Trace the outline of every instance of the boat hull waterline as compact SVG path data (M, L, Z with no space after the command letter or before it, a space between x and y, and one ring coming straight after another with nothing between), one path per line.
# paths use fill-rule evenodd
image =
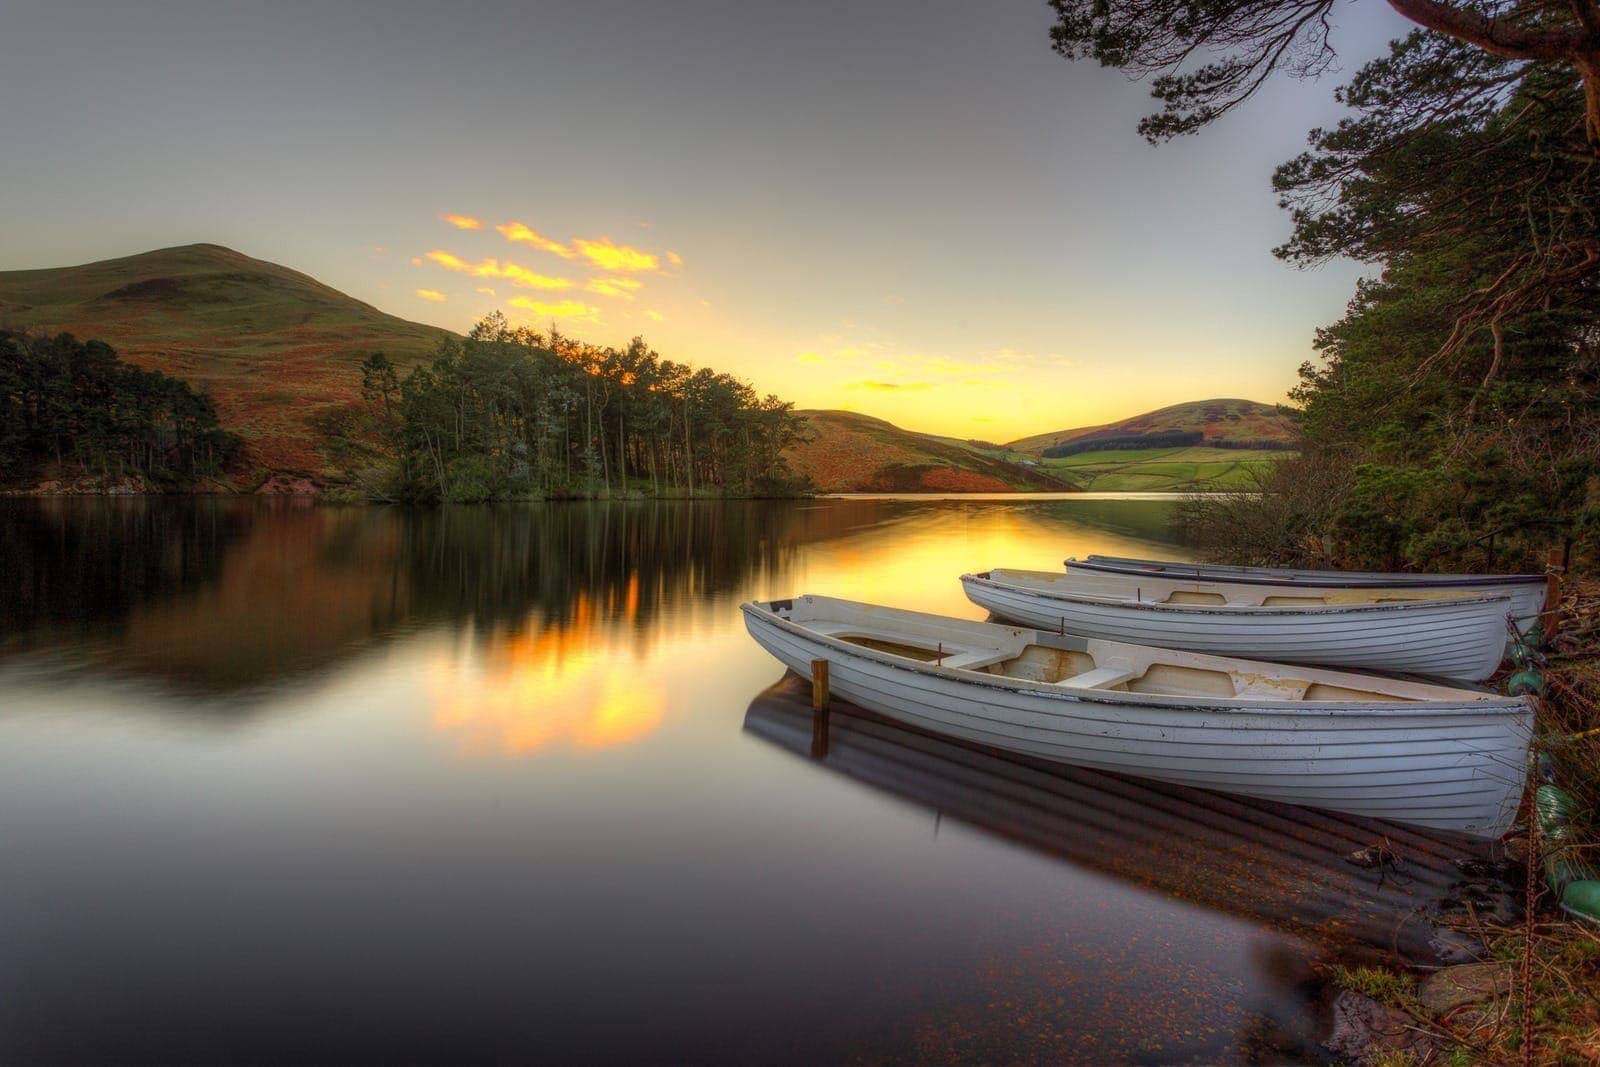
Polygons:
M945 618L818 597L741 605L750 636L784 665L808 678L814 661L828 662L830 692L860 707L924 730L1052 761L1291 803L1493 837L1509 828L1520 796L1533 715L1527 701L1443 686L1199 655ZM993 673L1035 655L1083 655L1108 664L1082 676L1162 670L1231 677L1237 685L1283 691L1285 669L1300 677L1301 692L1353 693L1368 686L1413 696L1365 692L1360 700L1189 695L1075 687L1076 678L1053 682ZM936 641L943 658L925 661L882 649L913 644L934 650ZM859 644L862 634L890 635L876 648ZM987 664L979 670L947 665L973 659Z
M1075 592L1070 588L1075 576L1033 572L992 571L960 577L968 599L1003 619L1037 628L1240 658L1425 674L1467 682L1479 682L1494 674L1506 650L1508 600L1504 597L1481 596L1308 606L1251 606L1187 604L1139 600L1132 585L1121 596Z

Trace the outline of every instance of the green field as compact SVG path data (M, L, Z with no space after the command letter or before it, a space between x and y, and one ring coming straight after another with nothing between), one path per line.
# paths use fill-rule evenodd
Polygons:
M1249 474L1294 453L1283 451L1265 451L1200 447L1177 447L1164 449L1120 450L1088 452L1061 458L1036 460L1041 468L1069 479L1090 491L1219 491L1254 488Z

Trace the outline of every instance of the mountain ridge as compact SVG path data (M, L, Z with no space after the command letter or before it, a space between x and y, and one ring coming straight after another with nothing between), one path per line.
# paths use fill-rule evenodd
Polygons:
M215 244L198 242L68 266L0 272L0 326L70 334L107 341L129 362L179 377L211 395L223 425L243 438L242 465L267 478L324 480L332 475L320 422L359 396L361 359L380 349L402 367L423 360L450 331L389 315L302 272Z
M1101 424L1054 431L1019 438L1004 445L1007 450L1041 457L1048 450L1072 445L1083 446L1104 442L1106 448L1161 447L1179 442L1142 442L1138 439L1163 434L1199 434L1198 438L1182 443L1207 447L1291 449L1299 436L1294 416L1278 406L1246 399L1218 397L1175 404Z

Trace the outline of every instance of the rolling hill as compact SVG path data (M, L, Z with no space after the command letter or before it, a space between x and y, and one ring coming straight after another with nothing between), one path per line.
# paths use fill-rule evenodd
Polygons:
M428 356L449 331L393 317L299 272L216 245L193 244L70 267L0 272L0 328L26 328L105 340L132 363L181 378L213 397L222 425L244 440L235 480L242 488L308 491L342 476L329 461L322 422L359 395L361 359L380 349L404 369ZM1250 468L1272 461L1273 453L1251 449L1293 448L1294 419L1269 405L1234 398L1176 405L1112 423L1033 436L995 447L910 431L870 416L835 410L803 410L813 438L788 453L793 467L829 492L976 492L1228 488L1247 483Z
M1074 452L1149 447L1258 448L1292 449L1299 435L1293 416L1272 405L1249 400L1218 398L1174 405L1102 425L1061 430L1015 440L1006 445L1007 450L1037 457L1069 445Z
M1241 399L1217 398L1174 405L1107 424L1056 431L1015 440L994 453L999 458L1036 463L1042 471L1071 480L1090 491L1131 491L1174 492L1252 489L1257 483L1255 477L1294 449L1299 434L1293 415L1272 405Z
M359 362L378 349L405 367L429 354L448 331L388 315L294 270L215 245L197 243L71 267L0 272L0 327L65 332L109 342L130 362L179 377L212 395L222 424L244 440L243 467L274 486L290 487L320 480L329 473L317 423L324 414L349 402L360 392Z
M1079 488L1070 481L1033 466L1025 466L963 442L902 429L886 421L857 413L834 410L801 410L809 425L812 439L791 449L786 455L796 472L806 475L824 492L962 492L1071 491Z

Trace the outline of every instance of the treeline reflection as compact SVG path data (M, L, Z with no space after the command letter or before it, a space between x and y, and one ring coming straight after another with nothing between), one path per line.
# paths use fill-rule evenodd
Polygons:
M386 639L440 623L502 638L525 627L645 630L685 604L734 599L753 583L778 582L799 548L839 537L882 518L882 506L867 501L828 508L793 502L635 502L434 509L331 508L290 501L128 499L13 501L0 508L0 655L69 647L108 667L161 677L171 683L213 691L269 685L286 675L329 665Z
M765 501L651 501L439 508L324 507L293 500L202 498L12 500L0 505L0 659L23 652L73 651L76 663L148 677L183 689L219 693L273 685L289 677L336 664L388 640L431 627L452 627L483 645L556 632L568 647L588 633L614 650L630 639L641 647L692 611L701 618L761 589L785 589L800 552L838 541L853 549L835 561L850 575L890 567L916 535L959 538L967 526L989 530L988 545L1039 544L1069 548L1058 503L871 500ZM1085 501L1071 504L1069 528L1117 538L1160 537L1165 504ZM883 571L881 584L921 577Z

